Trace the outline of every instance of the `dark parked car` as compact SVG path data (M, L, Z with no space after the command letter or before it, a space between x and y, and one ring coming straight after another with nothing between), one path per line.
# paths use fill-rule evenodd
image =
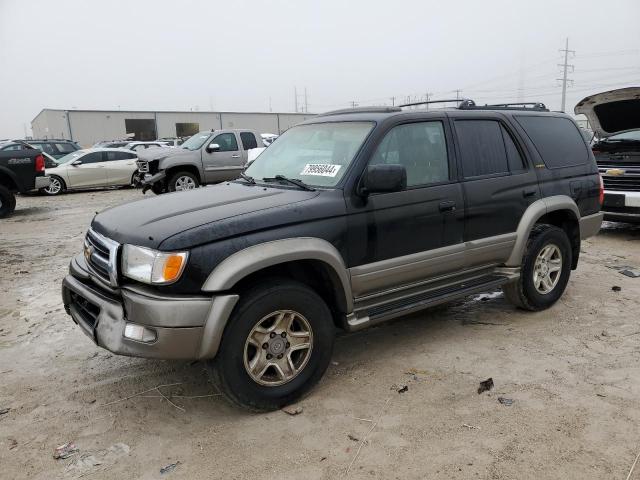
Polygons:
M69 140L61 139L46 139L42 140L38 139L32 140L14 140L0 145L0 151L5 151L22 150L26 148L25 144L30 145L46 153L55 159L58 159L81 148L77 143ZM48 169L53 167L56 165L47 165Z
M302 396L321 378L330 361L336 328L354 331L440 303L501 286L511 303L533 312L552 306L565 291L571 270L577 268L581 240L599 232L602 188L595 161L575 122L567 115L549 112L543 107L479 107L467 100L457 108L419 112L390 108L355 109L322 114L287 131L258 157L240 179L201 189L169 194L108 209L96 215L86 236L84 252L72 260L62 288L65 309L96 344L117 354L154 358L205 360L217 385L232 402L253 410L274 410Z
M45 174L45 158L42 152L33 148L27 148L19 150L10 150L4 151L0 150L0 219L9 215L15 210L16 202L15 193L24 193L34 191L47 187L49 183L49 178Z
M609 220L635 223L640 222L640 87L630 87L596 94L585 98L576 105L574 113L586 115L597 138L592 147L595 158L604 182L604 201L603 208L605 220Z

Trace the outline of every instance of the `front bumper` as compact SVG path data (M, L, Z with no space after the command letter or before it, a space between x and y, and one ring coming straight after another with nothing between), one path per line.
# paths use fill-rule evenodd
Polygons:
M605 190L604 204L602 208L604 215L604 219L609 221L630 222L636 223L640 221L640 192L632 191Z
M72 260L69 274L63 279L62 294L65 309L82 331L99 346L116 354L150 358L195 360L213 358L217 352L224 327L238 299L238 295L223 295L212 297L176 297L160 296L141 287L124 287L116 291L107 291L92 281L82 254ZM126 323L132 323L150 328L155 332L155 340L151 342L137 341L124 336Z

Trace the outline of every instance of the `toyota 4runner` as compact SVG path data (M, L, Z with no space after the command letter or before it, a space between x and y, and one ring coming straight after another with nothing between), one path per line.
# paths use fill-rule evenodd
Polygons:
M319 115L287 131L237 179L216 186L141 200L103 211L94 217L85 239L84 252L73 259L62 286L65 309L94 343L116 354L154 358L204 360L221 391L234 403L253 410L273 410L297 399L318 382L329 365L336 328L354 331L453 299L500 287L511 302L523 309L535 311L551 307L565 291L571 270L577 267L581 240L599 232L603 189L594 158L574 121L565 114L548 112L543 106L477 106L467 99L455 108L419 112L390 108L351 109Z

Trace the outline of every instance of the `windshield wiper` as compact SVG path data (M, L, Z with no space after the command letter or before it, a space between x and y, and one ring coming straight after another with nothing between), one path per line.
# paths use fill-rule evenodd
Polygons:
M315 191L315 188L310 186L298 179L292 179L287 177L283 175L275 175L275 177L266 177L262 179L267 182L272 181L282 181L291 184L300 188L304 190L311 191Z
M240 174L241 178L245 180L248 183L252 185L255 185L256 183L253 177L250 176L244 173L244 171L243 170Z

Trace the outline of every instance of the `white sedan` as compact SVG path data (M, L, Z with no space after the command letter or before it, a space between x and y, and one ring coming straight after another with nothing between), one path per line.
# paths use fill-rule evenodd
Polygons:
M56 195L72 189L98 188L116 186L128 186L133 184L133 177L137 170L136 160L138 155L129 150L109 148L92 148L73 152L57 160L58 166L54 168L47 168L46 173L50 178L50 185L41 191L50 195Z

